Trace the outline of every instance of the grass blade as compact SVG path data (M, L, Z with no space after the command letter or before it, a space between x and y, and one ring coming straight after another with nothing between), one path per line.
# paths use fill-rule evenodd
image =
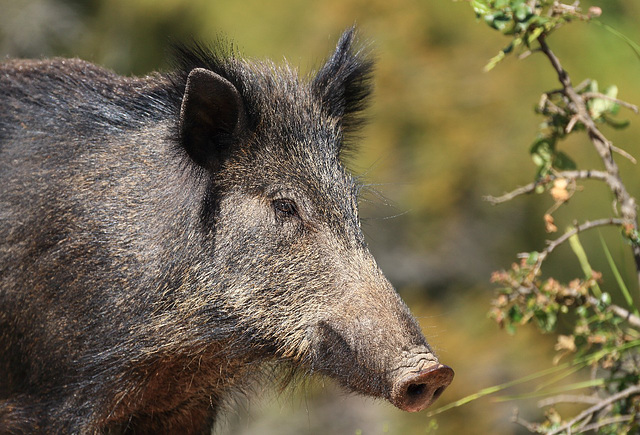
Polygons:
M629 307L634 313L635 315L639 315L638 310L634 305L633 300L629 291L614 261L606 243L600 232L599 233L599 237L607 260L616 280L621 291Z
M635 42L626 36L609 25L605 24L598 20L589 21L600 26L625 42L634 52L640 60L640 46Z
M473 394L467 396L457 401L448 404L427 413L428 418L448 410L465 404L477 399L519 384L524 383L568 368L572 365L571 361L563 364L540 371L509 382L485 388Z
M600 386L605 384L605 378L596 378L598 379L593 379L565 385L554 389L542 391L536 391L519 395L505 396L496 397L494 400L497 402L502 402L521 399L528 399L549 396L553 396L571 391L573 391L596 386Z
M593 364L613 351L617 351L621 352L628 349L640 346L640 340L635 340L613 348L606 348L592 354L586 355L569 362L545 369L512 381L497 385L485 388L475 393L441 407L428 412L425 416L429 418L453 408L461 406L475 400L508 388L517 385L577 366L581 368L587 365ZM599 380L587 381L588 382L594 382ZM586 385L581 388L594 385ZM576 384L572 384L574 389ZM575 371L571 368L571 372ZM532 394L540 394L535 392Z
M591 279L593 271L591 267L586 254L577 234L573 234L569 239L569 243L573 251L578 259L586 279ZM594 282L591 288L594 294L597 298L601 298L602 292L598 284Z

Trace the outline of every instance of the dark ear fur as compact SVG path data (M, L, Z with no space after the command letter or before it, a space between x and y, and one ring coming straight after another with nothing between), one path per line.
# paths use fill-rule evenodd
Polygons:
M320 100L324 111L330 116L340 119L341 126L343 134L348 134L358 129L363 123L361 113L366 107L368 103L368 98L372 91L371 83L373 68L373 61L366 56L361 50L354 53L352 46L355 38L355 28L350 28L342 35L333 54L318 72L312 82L312 88L314 93Z
M244 124L245 112L243 101L236 87L226 79L210 70L203 68L194 68L188 75L180 112L180 137L182 145L190 156L198 165L213 170L217 169L229 151L230 146L236 141Z

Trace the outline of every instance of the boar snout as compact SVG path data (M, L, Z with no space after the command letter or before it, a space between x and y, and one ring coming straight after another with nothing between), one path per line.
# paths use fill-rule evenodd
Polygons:
M451 382L455 372L449 367L442 364L436 363L423 370L415 371L415 369L408 368L398 377L398 381L393 385L390 400L395 406L405 411L412 412L421 411L429 406L438 399L438 398Z
M411 346L398 343L388 336L384 328L371 327L364 331L353 324L348 329L335 323L331 324L327 321L320 321L315 327L310 329L312 346L312 369L333 377L351 390L376 397L385 398L401 410L411 412L421 411L434 403L453 380L454 372L450 367L440 363L426 343L421 335L408 338L425 343ZM357 322L356 325L361 326L366 322Z

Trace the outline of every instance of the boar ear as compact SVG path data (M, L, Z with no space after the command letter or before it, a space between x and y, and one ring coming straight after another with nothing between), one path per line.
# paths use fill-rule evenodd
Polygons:
M244 104L239 92L233 84L221 76L209 70L202 68L195 68L188 75L180 112L180 137L182 145L190 156L198 165L210 169L216 169L228 153L231 145L236 141L244 121Z
M363 121L361 114L368 104L368 98L372 90L371 82L373 69L373 61L361 50L354 53L353 44L355 37L355 28L350 28L342 35L333 54L318 72L312 82L311 86L316 97L320 99L323 110L330 116L339 119L343 134L347 134L356 130L362 125Z

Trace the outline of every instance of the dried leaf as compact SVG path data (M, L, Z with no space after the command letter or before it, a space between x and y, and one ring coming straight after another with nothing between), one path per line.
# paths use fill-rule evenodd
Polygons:
M565 350L571 352L576 352L575 337L572 335L559 335L558 340L554 348L558 351Z
M544 217L546 231L550 233L555 232L559 229L554 225L554 221L553 217L549 214L545 214Z
M568 181L563 178L559 178L554 180L554 184L550 191L553 198L556 202L564 202L568 200L571 195L567 189L568 185Z

